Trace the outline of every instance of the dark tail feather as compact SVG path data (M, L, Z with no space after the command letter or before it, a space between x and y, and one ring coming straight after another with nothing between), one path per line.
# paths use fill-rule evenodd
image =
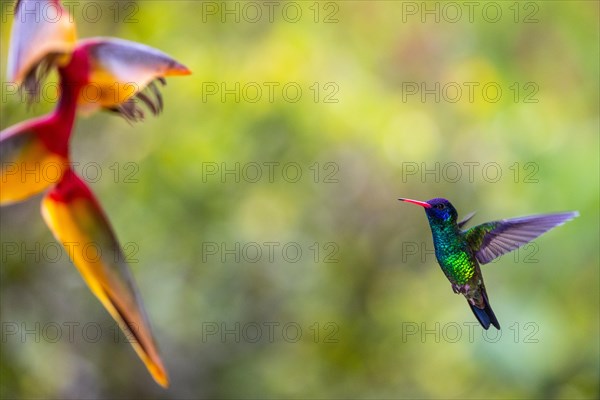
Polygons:
M485 289L482 286L482 292L485 308L481 309L473 305L469 302L471 309L478 320L483 327L487 330L491 324L495 326L500 331L500 326L498 321L489 303Z

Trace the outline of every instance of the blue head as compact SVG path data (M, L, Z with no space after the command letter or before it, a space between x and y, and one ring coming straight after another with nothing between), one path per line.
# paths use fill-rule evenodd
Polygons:
M399 200L410 203L416 204L424 207L426 214L431 225L440 225L455 224L457 220L457 212L453 205L446 199L442 198L437 198L431 199L425 202L410 199L400 198Z

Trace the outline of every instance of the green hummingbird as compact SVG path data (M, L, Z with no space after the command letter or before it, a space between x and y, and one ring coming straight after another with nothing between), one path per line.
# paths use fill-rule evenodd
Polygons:
M568 212L528 216L483 223L467 230L462 229L475 213L468 214L462 221L457 222L458 216L456 209L446 198L435 198L425 202L403 198L399 200L424 207L432 233L436 257L442 270L451 284L454 293L464 295L472 311L482 326L487 330L491 324L500 330L500 325L490 305L479 264L485 264L504 254L517 249L551 229L579 216L579 212Z

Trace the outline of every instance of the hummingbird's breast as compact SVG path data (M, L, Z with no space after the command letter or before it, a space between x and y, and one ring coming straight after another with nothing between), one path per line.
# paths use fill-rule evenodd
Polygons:
M435 251L436 257L440 266L447 277L451 282L460 285L466 284L476 273L476 265L473 256L469 250L468 245L461 235L459 231L445 231L435 232L434 230L433 234Z

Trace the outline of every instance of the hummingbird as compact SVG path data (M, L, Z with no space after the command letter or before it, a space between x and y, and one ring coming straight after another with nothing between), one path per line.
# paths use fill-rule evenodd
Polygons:
M404 198L398 200L418 205L424 208L432 233L436 258L442 270L451 284L454 293L464 295L471 309L481 325L487 330L492 325L500 331L500 325L490 305L479 264L486 264L500 256L524 245L551 229L579 216L578 212L567 212L537 215L506 219L483 223L466 230L462 229L475 213L468 214L464 219L458 222L458 214L455 208L446 198L436 198L426 201L421 201Z

